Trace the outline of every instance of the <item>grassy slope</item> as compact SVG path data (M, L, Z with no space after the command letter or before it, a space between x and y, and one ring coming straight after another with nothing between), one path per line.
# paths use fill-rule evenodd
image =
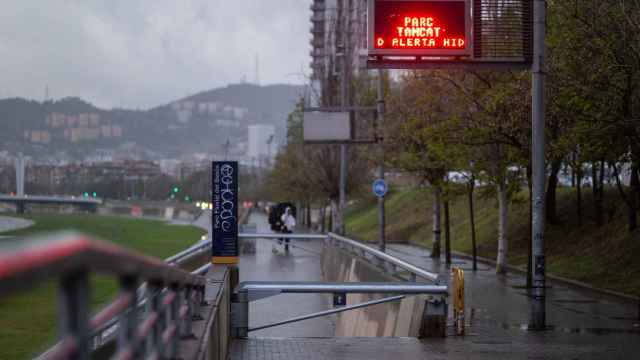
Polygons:
M25 236L48 232L73 229L154 256L165 258L182 250L200 238L204 231L195 227L181 226L171 226L158 221L141 220L118 217L88 216L67 216L48 215L29 217L37 223L32 228L1 234ZM55 305L56 283L48 282L32 290L0 299L0 359L7 360L28 358L40 352L55 339ZM111 299L117 288L114 280L101 277L92 277L91 298L93 307L97 308Z
M593 206L589 188L583 190L583 207L584 219L582 227L578 226L574 192L570 189L560 187L558 195L558 224L548 225L546 237L548 271L553 274L589 283L595 286L615 290L634 295L640 295L640 262L635 260L640 253L640 231L631 234L626 231L625 208L615 193L607 193L605 204L605 225L599 229L593 221ZM400 189L391 194L386 203L389 241L407 242L430 247L432 239L432 199L428 189ZM521 193L516 196L509 212L509 264L526 266L529 234L527 193ZM493 197L478 197L475 206L478 248L478 255L494 259L497 251L497 204ZM350 235L365 240L375 240L377 236L377 211L374 198L360 199L349 210L347 216L347 229ZM454 250L471 253L469 220L466 196L459 196L451 204L452 246Z

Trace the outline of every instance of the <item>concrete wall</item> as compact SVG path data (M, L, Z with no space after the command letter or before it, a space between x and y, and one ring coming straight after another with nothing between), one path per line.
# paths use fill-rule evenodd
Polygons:
M366 308L344 312L338 315L336 323L336 337L418 337L425 301L425 296L412 296L396 302L371 306ZM389 274L374 266L367 261L332 245L325 245L322 256L322 268L324 280L335 282L371 282L404 281ZM347 298L347 305L355 304L386 297L392 295L364 294L350 294Z

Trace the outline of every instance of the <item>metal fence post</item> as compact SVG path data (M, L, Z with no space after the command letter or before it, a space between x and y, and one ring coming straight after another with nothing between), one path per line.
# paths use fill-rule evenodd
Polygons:
M170 286L170 290L175 293L176 296L170 306L171 325L174 325L176 330L170 340L169 350L170 354L169 359L177 359L178 349L179 343L180 321L179 317L180 301L180 290L178 284L173 284Z
M231 301L231 338L245 338L248 336L249 314L249 309L248 292L244 291L240 291L232 294Z
M162 356L162 342L161 335L163 330L163 318L160 309L160 297L162 289L162 284L155 282L148 282L146 290L147 290L147 301L146 310L148 315L154 313L157 315L157 321L153 328L149 337L146 342L146 358L151 357L153 353L157 351L158 356Z
M132 299L128 309L120 316L118 331L118 353L126 350L128 346L132 344L132 340L134 339L135 331L138 322L137 313L137 279L133 276L125 276L120 278L120 288L121 293L130 295ZM137 348L132 350L136 352Z
M90 356L89 327L89 291L88 274L85 272L79 272L63 277L60 281L58 295L59 300L58 311L60 330L60 337L64 339L65 337L70 336L74 337L77 343L77 352L70 358L76 360L88 360Z
M431 337L446 337L447 307L446 302L444 298L437 298L433 299L429 299L425 301L425 305L422 322L419 335L420 338Z
M180 334L181 339L193 338L192 327L194 304L191 298L192 294L193 294L193 290L192 286L186 286L184 292L183 290L184 298L187 308L187 312L184 318L181 323L181 329Z

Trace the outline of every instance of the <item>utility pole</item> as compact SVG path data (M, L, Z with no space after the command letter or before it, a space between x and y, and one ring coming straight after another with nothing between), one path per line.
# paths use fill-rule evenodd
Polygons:
M545 181L546 177L545 154L545 93L544 89L545 79L545 48L546 26L546 5L545 0L535 0L533 12L534 20L534 40L532 78L532 152L533 187L532 232L533 263L532 267L533 279L533 296L530 329L535 330L546 330L545 250L544 243L545 219Z
M378 132L377 136L378 154L379 160L377 171L377 175L378 179L385 180L384 153L383 135L384 115L385 110L384 87L384 70L380 69L378 70L377 93L377 119L378 123L377 126ZM379 245L380 251L386 252L386 231L385 196L378 197L378 213L379 235Z

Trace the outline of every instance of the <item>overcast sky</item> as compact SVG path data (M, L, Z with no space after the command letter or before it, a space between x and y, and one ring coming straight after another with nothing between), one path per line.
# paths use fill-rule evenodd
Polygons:
M248 82L255 82L255 57L259 54L261 84L280 83L304 83L301 72L308 73L309 54L310 0L0 0L0 98L14 96L43 100L47 84L52 98L79 96L101 107L149 108L196 92L239 82L245 75Z

